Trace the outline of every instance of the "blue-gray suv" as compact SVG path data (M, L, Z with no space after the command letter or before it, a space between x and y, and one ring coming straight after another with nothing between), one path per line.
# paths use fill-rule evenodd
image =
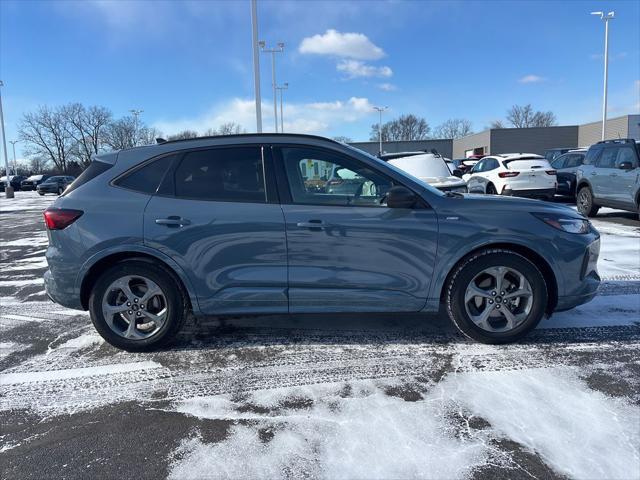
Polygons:
M441 192L387 163L344 144L316 136L285 134L252 134L173 141L98 156L44 215L49 237L45 283L50 298L66 307L88 310L96 329L112 345L132 351L152 349L172 339L190 312L198 316L215 315L359 312L436 312L443 308L463 334L485 343L506 343L522 338L546 315L584 303L595 297L600 280L596 270L600 236L587 219L566 207L534 200ZM328 183L337 169L348 171L352 189L338 192Z

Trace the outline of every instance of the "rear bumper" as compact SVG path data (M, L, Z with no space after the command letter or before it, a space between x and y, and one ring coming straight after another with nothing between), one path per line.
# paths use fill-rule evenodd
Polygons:
M70 309L84 310L80 300L80 294L75 288L71 287L65 288L57 283L50 269L44 273L44 283L46 292L49 298L54 302Z
M556 188L538 189L512 190L509 186L503 189L502 195L508 196L512 196L532 198L552 198L556 192Z

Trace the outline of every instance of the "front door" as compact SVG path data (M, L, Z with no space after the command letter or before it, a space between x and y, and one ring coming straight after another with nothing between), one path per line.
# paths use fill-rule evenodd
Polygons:
M287 281L286 244L283 213L265 179L265 168L262 146L244 146L239 147L203 149L186 152L166 175L158 193L151 198L144 214L144 235L146 244L165 253L179 263L194 288L201 311L206 314L241 313L286 313L288 306L286 294Z
M354 158L328 150L303 147L281 147L276 156L281 173L279 187L286 224L289 272L289 304L291 312L420 311L425 305L432 276L437 244L437 221L435 212L424 204L412 209L390 209L384 203L385 194L396 182Z
M634 195L637 191L636 186L640 180L640 171L638 163L638 159L634 150L634 146L626 145L619 146L615 164L615 172L612 173L612 188L614 192L616 202L620 204L621 207L634 209L636 202ZM621 169L620 166L623 163L631 163L632 169Z

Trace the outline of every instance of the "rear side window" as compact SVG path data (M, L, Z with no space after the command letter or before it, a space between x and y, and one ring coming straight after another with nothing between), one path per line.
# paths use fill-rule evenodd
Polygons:
M214 201L228 201L254 203L266 203L264 172L260 147L244 147L222 148L195 151L185 154L180 164L175 171L175 197Z
M620 147L616 158L615 167L619 168L621 163L625 162L629 162L634 168L638 167L635 153L633 147L624 147Z
M156 193L159 185L168 169L177 155L168 155L144 164L114 182L118 186L143 193L152 194Z
M110 169L113 165L113 164L102 162L98 160L94 160L71 184L67 187L62 196L66 196L67 195L74 190L88 182Z

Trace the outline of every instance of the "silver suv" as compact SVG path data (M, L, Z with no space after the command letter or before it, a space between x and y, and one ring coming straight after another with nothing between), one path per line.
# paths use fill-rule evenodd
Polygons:
M632 139L617 139L598 142L589 148L583 164L578 170L576 175L577 189L577 208L584 216L594 217L602 206L625 210L640 213L640 143Z

